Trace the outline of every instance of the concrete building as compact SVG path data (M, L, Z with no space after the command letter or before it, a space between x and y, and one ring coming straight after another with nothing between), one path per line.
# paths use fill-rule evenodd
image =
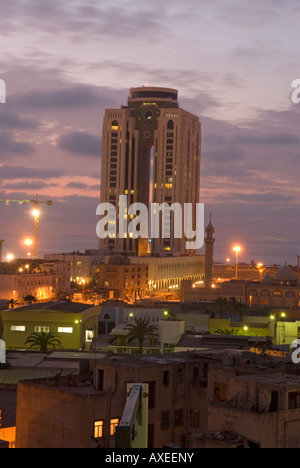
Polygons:
M25 297L29 295L35 296L37 300L44 301L51 299L62 298L70 295L70 271L68 262L54 261L52 262L40 260L27 260L17 260L7 263L0 263L0 296L1 300L11 300L13 299L22 303Z
M297 273L286 266L279 269L274 276L268 275L263 278L260 283L247 284L246 301L250 306L269 306L273 308L282 308L292 310L290 311L300 310L300 280L297 279Z
M111 298L124 299L137 299L141 298L145 295L148 288L148 263L135 263L134 259L130 259L125 257L106 257L105 262L98 266L94 274L94 280L98 290L107 291L111 293Z
M1 322L2 336L6 344L6 349L25 349L30 346L25 344L26 339L34 332L46 332L44 333L54 332L60 336L62 347L65 349L79 349L86 346L91 343L94 337L95 324L92 318L95 312L89 304L75 303L68 301L61 302L52 302L33 304L26 306L0 312ZM97 317L99 312L97 311Z
M181 291L181 296L182 300L187 302L206 301L214 301L221 296L231 302L242 302L246 304L251 308L272 309L283 309L292 313L300 310L300 283L295 272L286 266L278 269L274 277L268 275L259 281L233 280L214 285L212 289L203 288L190 282L185 282Z
M199 448L300 448L300 443L300 398L300 376L288 371L284 374L280 370L280 360L278 361L276 371L276 361L258 359L246 366L244 360L232 356L231 361L224 362L225 366L215 365L209 369L207 395L210 402L208 410L207 431L190 438L192 447ZM289 365L286 360L287 370Z
M70 266L70 281L88 285L90 283L93 281L94 273L103 262L104 260L103 254L98 250L87 250L84 252L75 251L70 253L48 254L44 255L45 260L50 261L62 261L67 262Z
M16 448L92 447L115 448L114 433L123 413L126 404L128 383L145 383L149 384L148 407L148 448L159 448L171 444L187 448L225 447L248 448L277 448L300 447L300 417L300 377L288 357L284 358L264 356L236 349L220 348L188 353L169 354L157 356L114 356L91 360L90 371L78 376L21 382L18 386ZM284 362L285 374L281 372Z
M143 87L131 89L127 105L119 109L107 109L103 120L101 174L101 203L111 203L117 208L120 195L128 195L128 206L138 202L148 207L151 202L159 204L178 202L183 209L185 203L199 203L200 193L201 127L198 117L180 108L178 102L178 91L174 89ZM168 254L179 256L196 252L186 251L185 238L174 238L174 223L172 223L170 237L163 239L162 237L151 239L151 254L164 256ZM100 240L100 249L108 253L132 255L139 255L139 241L129 236L122 238L116 236ZM193 225L194 227L196 214L194 211ZM116 223L116 219L109 222Z

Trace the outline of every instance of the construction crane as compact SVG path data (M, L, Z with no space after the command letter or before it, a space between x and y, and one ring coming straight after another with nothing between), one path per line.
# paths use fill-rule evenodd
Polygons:
M34 259L38 258L38 236L39 224L40 208L40 204L45 204L49 206L50 206L54 205L52 200L44 201L40 201L38 195L36 195L36 199L34 200L26 200L4 199L0 199L0 202L4 202L9 205L10 203L27 204L32 204L33 206L33 210L32 215L33 213L35 223L34 226Z

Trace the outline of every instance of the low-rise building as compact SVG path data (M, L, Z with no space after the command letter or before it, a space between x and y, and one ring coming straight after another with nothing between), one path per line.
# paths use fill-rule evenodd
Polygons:
M59 298L64 298L70 294L70 272L68 262L55 261L51 262L40 260L25 260L19 259L8 263L0 263L0 296L1 300L13 300L23 303L26 296L34 296L37 300L44 301Z
M25 306L0 312L2 327L2 336L6 344L6 349L25 349L30 346L25 344L26 339L34 332L43 332L47 333L52 332L58 334L61 340L61 344L64 349L78 349L83 347L93 339L94 335L88 323L89 317L93 315L94 310L89 304L76 303L69 301L63 301L59 302L52 302L32 304ZM87 321L85 328L82 324Z
M148 448L160 448L172 444L178 447L193 448L204 447L244 447L279 448L300 446L300 375L289 359L257 354L226 347L222 349L206 349L202 351L148 356L107 356L101 359L91 359L89 372L82 376L20 382L18 386L16 448L31 448L82 447L115 448L115 431L122 417L128 394L128 383L148 383ZM286 373L281 373L284 364Z
M264 309L284 309L291 312L300 312L300 280L297 279L297 273L286 266L279 269L273 277L270 275L265 276L261 281L233 280L223 282L218 284L214 284L212 288L204 288L195 284L191 281L184 283L181 292L181 299L186 302L208 301L216 301L219 297L226 298L230 303L243 302L253 309L257 308Z

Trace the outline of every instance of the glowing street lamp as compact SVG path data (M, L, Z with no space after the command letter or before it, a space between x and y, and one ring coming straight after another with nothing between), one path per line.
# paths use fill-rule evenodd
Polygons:
M32 239L25 239L24 244L29 247L29 245L30 247L33 243Z
M33 240L28 238L24 240L24 245L29 248L30 247L33 245ZM30 257L31 255L31 251L30 253L27 249L27 256Z
M238 255L241 250L241 247L237 245L233 247L233 251L236 253L236 274L235 276L237 280L238 278Z

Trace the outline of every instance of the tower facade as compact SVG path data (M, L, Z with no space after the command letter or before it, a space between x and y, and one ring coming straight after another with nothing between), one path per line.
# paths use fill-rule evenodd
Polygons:
M166 203L170 205L178 202L183 208L186 203L195 205L200 202L201 125L198 117L178 107L178 90L166 88L140 87L142 88L131 88L127 105L119 109L107 109L103 120L101 174L101 203L112 203L117 209L117 217L110 219L109 223L119 223L120 217L125 215L120 210L119 197L126 194L128 206L137 203L142 203L149 208L150 203L161 204ZM100 239L100 249L110 254L136 255L147 252L155 256L179 256L196 254L196 251L186 250L185 237L179 238L174 234L174 212L170 211L170 235L167 239L161 235L156 238L151 238L150 229L148 239L116 236ZM193 211L193 228L196 229L196 213ZM162 230L164 221L162 220L160 228Z

